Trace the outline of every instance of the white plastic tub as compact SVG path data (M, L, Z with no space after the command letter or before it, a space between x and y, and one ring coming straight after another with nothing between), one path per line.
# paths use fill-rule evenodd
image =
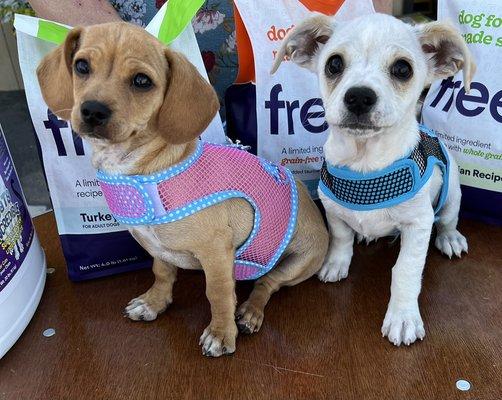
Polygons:
M16 173L0 126L0 359L13 346L30 321L39 303L45 283L46 269L45 257L33 227Z

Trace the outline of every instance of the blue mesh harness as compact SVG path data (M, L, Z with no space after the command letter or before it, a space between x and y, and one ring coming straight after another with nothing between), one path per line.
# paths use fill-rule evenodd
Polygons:
M425 184L431 176L435 165L439 166L443 175L443 182L440 195L434 210L436 216L444 204L448 193L449 162L448 153L433 131L421 125L420 130L420 141L408 156L396 161L384 169L367 173L356 172L346 167L338 167L324 163L321 170L321 178L319 186L323 193L337 203L350 209L361 211L385 208L397 205L415 196Z

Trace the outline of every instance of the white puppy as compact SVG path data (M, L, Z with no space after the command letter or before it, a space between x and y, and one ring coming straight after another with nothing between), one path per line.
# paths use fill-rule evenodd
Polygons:
M392 168L412 153L422 139L415 115L415 108L421 92L435 79L448 77L463 69L465 88L468 91L475 68L463 39L450 25L436 22L414 27L406 24L391 16L380 14L367 15L348 22L339 22L330 17L316 14L298 25L285 39L279 52L272 73L283 60L290 60L317 73L330 134L324 147L325 157L328 167L358 177L374 177ZM374 206L347 205L337 197L320 188L319 195L325 207L331 233L330 249L325 262L318 275L322 281L334 282L346 278L353 253L354 234L369 240L399 232L401 239L400 253L392 272L391 296L381 333L396 345L413 343L417 338L424 339L425 332L418 304L422 275L435 216L435 208L443 191L443 181L448 191L443 205L437 216L437 230L436 247L450 257L467 251L467 241L456 229L461 195L458 170L453 158L449 156L449 168L445 171L436 164L430 164L431 175L411 198L399 197L389 206L378 204Z

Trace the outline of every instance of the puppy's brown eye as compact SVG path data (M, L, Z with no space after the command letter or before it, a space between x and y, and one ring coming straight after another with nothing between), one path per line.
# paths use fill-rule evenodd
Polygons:
M86 75L90 73L90 68L89 64L86 60L82 59L78 59L75 63L74 67L77 73L81 74L82 75Z
M328 60L325 67L325 71L328 76L332 76L337 75L343 72L344 67L344 63L342 57L339 55L332 55Z
M412 68L409 62L403 59L399 59L391 66L391 70L390 71L393 76L400 80L405 81L410 79L413 73Z
M147 75L141 73L137 73L133 78L132 83L134 87L141 89L147 89L151 88L153 84L151 80Z

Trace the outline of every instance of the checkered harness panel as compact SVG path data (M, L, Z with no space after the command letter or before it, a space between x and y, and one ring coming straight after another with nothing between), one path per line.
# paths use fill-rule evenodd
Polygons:
M321 180L325 187L329 189L333 195L342 202L360 206L369 206L393 200L408 193L413 190L414 182L413 172L410 166L406 165L374 178L368 179L349 179L331 175L325 162L321 170ZM430 156L434 156L446 165L447 159L440 145L438 138L421 131L420 134L420 141L413 150L408 158L417 164L421 178L427 169L428 161Z

